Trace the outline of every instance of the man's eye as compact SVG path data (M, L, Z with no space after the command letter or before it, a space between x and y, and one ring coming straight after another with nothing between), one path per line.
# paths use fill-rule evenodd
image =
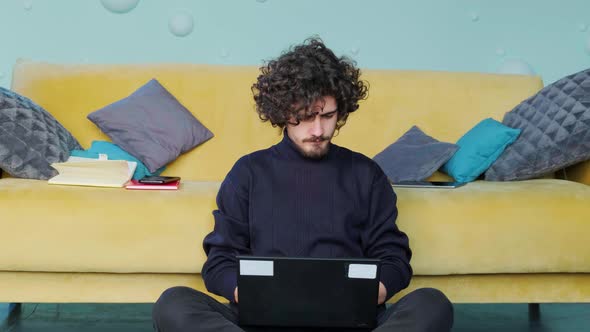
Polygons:
M302 121L311 121L315 118L315 114L311 114L309 115L304 115L302 119Z
M324 118L330 119L331 118L334 116L334 113L330 113L332 114L322 115L323 119Z

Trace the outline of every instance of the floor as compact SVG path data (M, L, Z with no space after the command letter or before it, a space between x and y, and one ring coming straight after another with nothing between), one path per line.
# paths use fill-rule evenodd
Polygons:
M91 332L147 332L152 331L151 320L151 304L24 304L21 309L20 317L12 321L5 321L0 328L0 332L72 332L76 331ZM525 331L546 332L565 331L569 332L590 331L590 304L541 304L538 320L533 313L532 321L529 317L528 304L455 304L455 326L453 331L460 332L508 332Z

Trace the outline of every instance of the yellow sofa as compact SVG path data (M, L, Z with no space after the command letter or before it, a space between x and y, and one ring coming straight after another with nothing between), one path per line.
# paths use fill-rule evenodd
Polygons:
M62 186L51 186L42 181L5 177L0 180L0 302L153 302L168 286L185 285L205 290L199 273L205 259L201 240L212 228L216 194L222 179L236 160L246 153L272 145L281 139L278 130L260 122L254 110L250 87L258 74L257 67L245 67L179 64L135 65L64 65L19 61L14 68L12 88L40 104L57 118L88 149L92 140L109 140L86 116L91 112L127 95L152 78L156 78L166 87L214 133L215 137L172 163L164 173L183 177L182 189L176 192L128 191L121 189ZM517 182L475 182L454 190L398 189L399 227L409 235L415 275L408 290L429 285L443 290L453 302L590 302L590 163L582 163L564 173L568 180L550 178ZM543 87L540 78L527 76L421 71L365 70L363 77L370 82L369 98L342 129L335 142L372 157L415 124L439 140L453 142L483 118L490 117L501 120L505 112Z

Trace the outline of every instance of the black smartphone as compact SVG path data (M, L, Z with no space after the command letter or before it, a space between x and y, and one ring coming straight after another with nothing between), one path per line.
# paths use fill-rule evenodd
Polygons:
M180 180L180 177L172 176L148 176L138 180L139 183L148 184L165 184L178 181Z

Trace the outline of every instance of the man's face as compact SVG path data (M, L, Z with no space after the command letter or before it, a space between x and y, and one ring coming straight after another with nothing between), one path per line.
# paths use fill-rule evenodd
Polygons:
M336 100L331 96L325 96L314 103L306 114L297 126L291 123L296 123L296 119L291 119L287 125L287 133L289 137L295 144L301 154L305 157L313 159L319 159L323 157L328 153L329 145L335 131L338 117Z

